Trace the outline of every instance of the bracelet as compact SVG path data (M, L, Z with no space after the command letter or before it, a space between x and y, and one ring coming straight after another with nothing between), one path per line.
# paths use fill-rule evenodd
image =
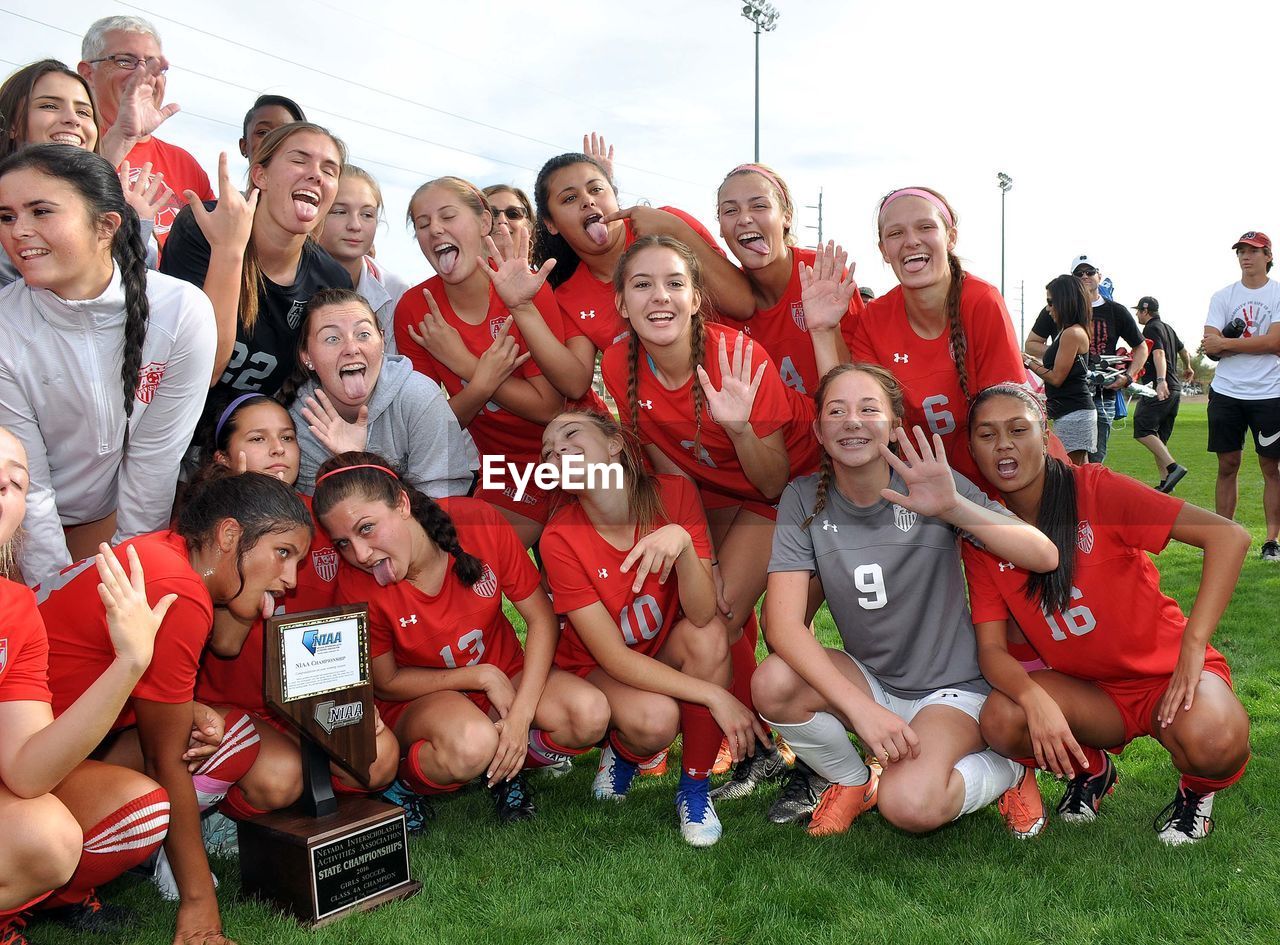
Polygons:
M712 559L711 564L712 567L718 567L719 563L718 559Z

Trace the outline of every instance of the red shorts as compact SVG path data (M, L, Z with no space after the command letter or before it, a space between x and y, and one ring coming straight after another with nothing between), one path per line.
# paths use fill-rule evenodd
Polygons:
M1152 718L1169 685L1171 676L1160 676L1096 684L1115 704L1124 720L1124 735L1121 743L1110 750L1116 753L1131 741L1142 736L1153 735ZM1229 667L1221 653L1211 646L1207 648L1204 670L1220 677L1231 687L1232 681Z
M708 511L736 507L740 507L756 514L772 522L777 520L777 507L759 500L728 496L699 486L699 493L704 509Z
M375 699L375 705L385 725L390 729L394 730L401 717L414 700L402 701L395 701ZM485 714L489 715L493 707L483 691L461 691L469 699ZM509 679L523 671L523 658L511 666L503 668Z

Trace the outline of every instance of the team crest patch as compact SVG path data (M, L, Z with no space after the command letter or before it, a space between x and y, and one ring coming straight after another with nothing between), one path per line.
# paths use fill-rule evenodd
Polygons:
M338 565L338 554L332 547L315 550L312 554L312 564L318 576L326 582L332 582L336 576Z
M8 643L7 638L0 638L0 673L3 673L7 665L7 653Z
M1094 533L1090 524L1086 521L1082 521L1078 523L1077 536L1077 546L1081 552L1088 554L1093 550L1094 544Z
M489 329L491 337L496 339L506 319L506 316L489 319Z
M140 369L137 388L135 394L135 398L145 404L150 404L165 373L167 362L150 362Z
M905 509L895 503L893 506L894 514L894 522L897 528L904 532L908 532L916 523L918 516L916 512Z
M489 564L485 562L481 577L472 587L473 591L479 596L487 598L492 598L495 594L497 590L498 584L496 576Z
M286 320L288 325L291 330L296 330L299 328L304 310L306 305L306 301L296 299L292 301L291 306L286 316Z
M794 322L800 330L807 331L807 327L805 319L805 313L803 303L799 301L793 301L790 307L791 316Z

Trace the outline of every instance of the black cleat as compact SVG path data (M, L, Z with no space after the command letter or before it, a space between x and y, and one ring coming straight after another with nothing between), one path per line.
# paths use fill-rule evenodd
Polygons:
M0 945L35 945L25 934L28 913L24 912L0 917Z
M509 824L532 819L536 813L533 797L523 771L509 781L501 781L490 789L495 805L495 811L500 823Z
M816 807L822 794L830 783L802 762L797 761L793 769L789 772L778 796L766 815L771 822L779 824L797 823L808 819Z
M1069 781L1065 792L1057 807L1058 817L1067 823L1092 823L1096 818L1104 797L1112 792L1117 781L1117 774L1115 766L1110 757L1104 754L1105 767L1101 773L1081 772Z
M1177 845L1197 842L1210 834L1215 826L1212 816L1214 793L1199 794L1181 785L1174 799L1157 817L1153 824L1159 838L1164 844Z
M734 800L744 798L752 794L759 785L768 781L780 781L787 771L787 764L782 754L777 747L770 746L766 749L761 748L753 755L744 758L738 762L730 779L712 790L710 794L713 801Z
M39 916L56 922L78 933L104 935L113 935L137 925L137 917L133 910L120 906L103 902L94 891L90 891L81 902L42 911Z
M397 778L381 795L381 799L402 808L405 812L406 832L412 836L423 833L430 821L434 819L435 813L433 806L427 798L418 794Z

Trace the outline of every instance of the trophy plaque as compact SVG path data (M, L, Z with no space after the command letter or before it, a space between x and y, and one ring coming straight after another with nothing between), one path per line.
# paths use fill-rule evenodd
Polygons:
M264 682L266 703L274 713L299 731L303 773L303 796L293 807L238 824L242 883L247 892L270 901L312 928L415 894L422 886L411 879L405 814L401 808L370 797L335 797L330 778L331 760L364 784L376 755L375 714L369 671L367 608L358 604L270 617L264 624Z

